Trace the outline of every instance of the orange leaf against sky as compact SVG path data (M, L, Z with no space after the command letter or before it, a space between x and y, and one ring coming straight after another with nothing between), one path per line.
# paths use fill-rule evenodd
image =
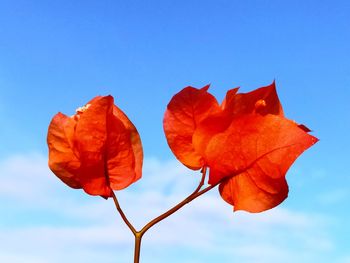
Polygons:
M237 93L238 87L228 91L224 100L219 108L216 99L204 89L185 88L173 97L169 104L164 117L164 126L165 134L171 149L177 158L185 165L193 169L198 169L205 166L210 168L209 184L220 184L219 190L224 200L233 205L235 210L244 210L252 212L260 212L271 208L281 203L288 196L288 187L285 179L285 175L288 169L301 153L318 141L316 138L308 134L309 130L306 126L298 124L284 117L283 110L277 95L274 81L271 85L263 87L248 93Z
M222 103L222 108L228 111L233 116L243 115L256 112L264 115L268 114L281 115L283 116L283 110L279 100L277 94L275 86L275 82L271 83L273 84L263 87L259 88L251 92L247 93L237 93L238 88L233 89L228 91L224 100Z
M141 178L141 174L143 158L143 154L141 142L139 135L135 127L127 117L114 103L113 96L98 96L93 99L84 106L78 109L75 115L69 117L61 113L56 114L53 118L49 126L47 139L49 150L49 167L64 183L73 188L83 188L86 193L93 195L100 195L106 198L112 196L112 189L119 190L124 188Z
M173 97L168 106L164 118L163 125L169 146L176 156L183 164L192 169L198 169L204 166L204 162L202 156L195 151L192 142L192 136L200 122L215 113L220 111L220 107L215 98L215 97L208 93L207 90L210 86L206 86L201 89L197 89L192 87L187 87Z

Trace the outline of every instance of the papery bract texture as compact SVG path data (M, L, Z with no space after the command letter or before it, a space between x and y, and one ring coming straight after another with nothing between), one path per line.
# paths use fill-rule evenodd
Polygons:
M251 118L244 118L243 124L241 118L231 124L230 128L218 136L222 136L221 141L219 137L207 148L210 158L214 157L227 155L224 161L218 164L211 160L214 170L218 171L217 174L223 175L228 174L227 180L222 183L219 188L222 196L226 201L233 205L235 210L244 210L252 212L260 212L274 207L283 201L288 196L288 187L285 180L285 175L287 171L292 164L301 153L315 143L318 140L306 133L293 122L279 116L268 115L264 117L260 116L251 116ZM219 141L226 146L224 152L216 153L210 151L210 149L219 148L214 143ZM230 130L234 126L241 127L241 131L248 132L250 134L238 133L235 137L236 133ZM216 184L221 178L211 178Z
M75 188L83 188L86 193L93 195L100 195L107 198L112 196L112 190L119 190L128 186L139 179L141 175L143 156L141 141L138 133L135 127L127 117L114 103L113 96L98 96L93 99L84 106L78 109L76 114L70 117L60 113L56 114L51 121L48 131L47 141L49 149L49 167L61 180L69 186Z
M168 106L164 119L164 131L170 147L177 158L189 168L198 169L205 166L210 168L209 184L220 184L219 189L224 200L233 205L235 210L245 210L251 212L260 212L274 207L282 202L288 196L288 186L285 179L286 172L301 153L318 141L316 138L308 134L309 130L306 126L298 124L284 117L282 106L278 98L274 81L271 85L246 93L238 93L238 87L228 91L224 100L218 110L218 104L214 97L205 89L185 88L172 98ZM192 123L189 130L182 120L189 120L185 123ZM170 114L176 115L178 118L169 118ZM202 92L206 95L199 96ZM192 109L201 109L200 111Z
M192 136L200 122L207 118L209 116L219 111L220 107L215 98L206 91L210 86L206 86L201 89L197 89L189 86L185 88L173 97L167 107L164 118L163 125L169 146L175 155L183 164L192 169L200 169L204 164L202 156L196 152L192 144Z

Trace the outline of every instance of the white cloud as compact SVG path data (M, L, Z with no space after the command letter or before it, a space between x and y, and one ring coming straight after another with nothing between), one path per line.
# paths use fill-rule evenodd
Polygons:
M42 156L38 154L32 154L28 156L23 155L13 156L7 159L3 160L0 164L1 179L0 192L1 195L13 198L19 200L35 200L43 191L47 193L49 185L49 179L47 171L46 159Z
M116 212L112 200L106 201L98 197L91 197L79 190L70 189L62 183L48 170L46 158L39 154L13 156L0 162L0 198L7 201L0 203L0 208L7 211L7 217L0 219L0 262L39 262L131 262L133 250L133 237ZM215 189L191 203L150 230L144 237L142 255L143 262L229 262L235 261L240 262L327 262L325 255L332 255L335 246L328 229L330 225L328 217L323 215L297 212L281 207L259 214L251 214L243 212L232 213L232 208L221 199ZM194 189L200 178L200 174L191 172L175 161L161 162L156 159L145 159L144 178L129 188L116 193L126 214L138 229L151 219L175 205ZM169 254L178 257L170 261ZM179 250L182 256L179 260Z

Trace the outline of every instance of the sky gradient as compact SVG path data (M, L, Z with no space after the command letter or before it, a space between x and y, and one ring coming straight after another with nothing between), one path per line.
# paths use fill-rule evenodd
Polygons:
M140 262L186 262L190 263L224 262L350 262L350 252L347 246L350 234L349 222L350 178L347 164L349 160L350 100L350 3L346 1L189 1L19 1L0 0L0 210L0 261L13 263L28 262L107 262L131 262L133 246L131 236L114 210L113 203L67 188L47 168L46 132L51 118L59 111L69 115L96 95L113 95L116 103L129 117L138 129L142 140L145 156L143 179L125 191L118 192L121 202L131 220L139 226L176 203L192 191L200 176L185 169L175 159L167 145L162 127L162 119L167 104L173 95L187 85L198 87L211 83L210 91L221 101L228 89L238 86L245 92L270 84L274 80L287 117L308 126L320 141L298 159L287 175L291 196L280 206L263 214L232 213L232 208L220 199L216 191L202 197L146 234Z

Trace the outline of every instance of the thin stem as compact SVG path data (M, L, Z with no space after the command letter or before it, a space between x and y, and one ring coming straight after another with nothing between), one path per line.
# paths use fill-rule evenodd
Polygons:
M199 184L192 194L196 193L201 189L204 184L205 179L206 175L207 167L203 167L201 171L202 175L201 180Z
M137 231L136 230L134 227L127 218L124 213L120 206L117 198L115 194L112 189L112 194L113 198L116 208L121 216L123 220L135 236L136 236Z
M135 235L135 240L134 257L134 263L139 263L140 255L141 243L142 237L143 235L139 232L138 231Z
M184 206L196 198L200 196L215 187L218 184L208 186L202 190L200 190L202 187L204 183L206 173L206 169L205 166L202 170L202 178L198 186L192 194L191 194L181 202L169 210L154 219L147 224L142 228L140 232L142 235L149 229L161 221L177 211Z
M134 227L129 221L122 210L120 206L117 198L114 192L112 190L112 196L116 207L123 220L132 232L135 238L134 259L134 263L139 263L140 255L141 244L142 238L145 232L156 224L174 213L187 204L203 194L207 192L218 185L218 183L213 185L209 185L209 186L203 189L202 188L204 184L207 170L204 166L201 171L202 175L200 182L196 189L187 197L183 201L179 203L175 206L164 213L157 217L152 220L147 224L138 232Z

